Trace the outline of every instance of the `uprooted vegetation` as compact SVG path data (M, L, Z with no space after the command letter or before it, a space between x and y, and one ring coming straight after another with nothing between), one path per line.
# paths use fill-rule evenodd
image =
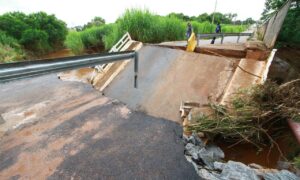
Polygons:
M195 123L190 124L188 129L192 131L203 132L211 139L218 137L221 137L224 141L232 143L231 147L241 143L250 143L257 147L259 151L265 148L271 148L276 147L283 156L279 146L276 142L276 140L284 135L288 127L287 120L290 120L300 122L300 79L298 79L279 86L272 82L267 82L262 85L257 85L251 88L242 90L236 94L233 100L229 105L225 106L210 104L211 110L212 108L211 114L205 115L202 114L195 117Z

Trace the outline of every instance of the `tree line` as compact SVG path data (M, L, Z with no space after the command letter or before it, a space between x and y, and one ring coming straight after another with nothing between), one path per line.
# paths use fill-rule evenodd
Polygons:
M63 43L68 32L67 28L66 23L58 19L53 15L49 15L44 12L40 12L34 13L27 15L21 12L9 12L11 13L6 13L0 16L0 36L5 37L9 37L13 39L23 47L34 54L42 54L54 50L63 46ZM1 44L5 44L7 42L0 42Z
M251 18L247 18L245 21L237 20L237 14L235 13L231 13L223 14L219 12L211 13L212 14L204 13L197 16L189 16L185 15L182 13L173 13L175 12L168 14L169 17L173 16L183 20L185 21L189 21L208 22L212 22L213 17L214 15L214 22L216 23L218 22L224 24L234 24L238 25L245 24L254 24L256 21Z

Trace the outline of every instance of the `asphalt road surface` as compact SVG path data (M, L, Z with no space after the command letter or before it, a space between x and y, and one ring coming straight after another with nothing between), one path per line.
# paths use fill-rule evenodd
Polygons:
M192 165L186 161L183 152L184 148L181 140L182 128L178 123L165 119L152 117L142 112L132 111L120 102L103 96L89 85L78 82L64 82L58 79L56 75L49 75L3 84L1 84L0 93L0 112L2 120L0 126L0 174L0 179L108 179L199 179Z

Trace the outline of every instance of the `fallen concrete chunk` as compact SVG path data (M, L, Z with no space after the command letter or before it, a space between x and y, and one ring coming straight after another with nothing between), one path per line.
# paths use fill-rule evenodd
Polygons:
M217 170L223 170L226 163L216 162L214 162L214 169Z
M282 170L276 173L265 173L263 176L264 179L267 180L300 180L300 177L299 177L292 173L286 170Z
M220 178L220 177L217 173L211 172L205 169L201 169L198 171L198 175L202 178L206 180L219 180Z
M209 169L214 169L214 162L216 161L220 161L223 157L224 159L224 153L219 147L212 145L209 146L204 148L203 148L199 151L198 155L199 159L200 157L206 166L207 165Z
M188 155L192 156L192 159L198 160L199 158L198 159L198 154L201 148L197 146L193 145L195 144L189 143L185 146L185 154Z
M221 174L220 177L225 180L229 179L236 180L258 180L260 179L256 174L254 170L242 163L233 161L227 161L229 162L225 165Z
M213 145L210 145L206 147L207 150L213 153L213 158L215 161L219 161L219 160L224 158L225 156L224 151L223 153L222 149L217 146Z
M193 133L191 136L183 135L183 139L185 144L190 143L196 146L200 146L198 147L203 148L205 145L203 141L199 137L196 133Z

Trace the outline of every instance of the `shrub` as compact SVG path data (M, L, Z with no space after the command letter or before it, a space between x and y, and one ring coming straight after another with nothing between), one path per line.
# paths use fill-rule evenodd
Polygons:
M26 16L24 13L18 12L9 12L11 13L6 13L1 16L0 17L0 30L1 30L5 32L10 36L15 38L19 40L22 36L22 34L26 29L30 28L26 21Z
M93 47L100 47L104 46L102 39L105 33L104 30L105 32L104 26L100 27L96 27L96 26L83 30L85 31L79 32L83 43L86 49Z
M13 48L19 49L21 48L18 42L15 38L12 37L7 35L5 32L1 31L0 32L0 43L3 45L7 45Z
M28 15L26 19L27 24L33 29L36 29L44 31L47 34L48 38L48 46L49 44L52 49L58 48L62 46L68 32L65 22L62 21L58 19L53 15L49 15L44 12L36 12L38 13L33 13Z
M70 49L71 49L74 54L79 55L77 54L82 54L84 51L84 45L81 38L80 33L75 31L70 31L67 37L65 42L65 46L66 46Z
M43 54L49 51L50 47L48 43L48 35L45 31L36 29L29 29L25 31L24 32L20 41L21 44L27 49L31 51L36 54Z
M48 15L43 12L33 13L29 15L19 12L9 12L11 13L6 13L0 16L0 30L5 32L8 35L14 38L24 45L25 48L29 48L27 50L33 51L37 54L42 54L47 52L48 50L60 48L63 44L64 41L67 34L67 29L66 24L62 21L58 19L53 15ZM35 38L31 40L29 38Z

